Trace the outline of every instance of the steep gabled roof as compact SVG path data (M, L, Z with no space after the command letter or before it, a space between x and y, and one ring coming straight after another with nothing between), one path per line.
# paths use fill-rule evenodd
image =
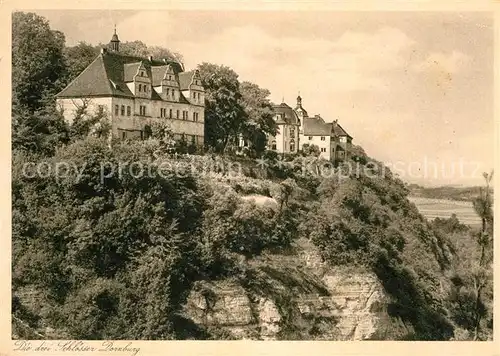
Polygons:
M304 136L328 136L332 135L332 123L325 123L322 118L315 117L313 118L307 118L303 119L303 132Z
M96 59L75 78L67 87L57 94L58 97L69 97L92 96L105 96L103 95L112 96L115 90L114 87L108 78L104 61L103 56L99 55Z
M352 138L338 123L334 123L333 126L333 128L335 135L340 136L346 136L350 138Z
M175 74L181 73L183 69L179 63L171 61L162 61L154 60L133 56L124 55L114 52L105 51L98 56L88 67L65 88L56 96L61 98L66 97L118 96L134 97L134 96L125 83L132 80L142 62L142 64L146 70L148 77L152 79L153 85L162 79L168 64L172 67ZM160 99L160 96L153 91L152 99ZM182 95L181 102L188 102Z
M141 65L141 63L140 62L136 62L134 63L125 63L124 66L124 76L123 81L126 82L132 82L134 77L137 73L138 70Z
M180 89L183 90L188 90L193 78L194 72L195 74L194 70L191 71L179 73L179 77Z

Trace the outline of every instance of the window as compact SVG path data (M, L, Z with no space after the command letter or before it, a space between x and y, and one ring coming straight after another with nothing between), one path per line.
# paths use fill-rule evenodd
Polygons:
M142 90L142 84L139 84L138 89L139 92L143 91Z
M121 105L121 115L124 116L125 116L125 105Z
M273 141L272 144L272 150L276 150L277 149L276 142L277 141Z
M325 136L321 136L321 141L325 141Z
M103 112L104 110L104 105L98 105L98 110L99 112Z
M119 115L119 105L115 105L115 114L116 116Z
M295 147L294 143L290 143L290 151L293 152L295 151Z
M139 109L140 109L140 115L145 116L146 114L146 106L141 105Z
M127 116L131 116L131 107L129 106L127 106Z
M326 148L321 148L321 152L326 152Z
M196 114L198 113L193 112L193 121L197 121Z
M162 118L166 117L166 108L160 108L160 117Z
M290 127L290 136L293 137L295 136L295 128L294 127Z
M172 109L169 109L169 118L170 118L174 117L172 115Z
M308 140L312 140L313 138L314 137L310 136L309 135Z
M175 98L175 89L172 89L172 96L174 100Z
M127 138L127 134L124 130L122 133L122 139L126 139Z
M176 118L179 119L179 115L180 111L178 109L176 112Z
M166 95L169 96L170 90L168 87L166 90Z

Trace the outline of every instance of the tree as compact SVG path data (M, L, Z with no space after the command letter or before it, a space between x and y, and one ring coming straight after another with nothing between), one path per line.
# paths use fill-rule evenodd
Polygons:
M43 107L48 99L53 100L53 96L63 87L66 68L64 61L63 51L65 39L62 33L51 29L46 19L33 13L15 12L12 18L12 93L13 107L19 106L33 112Z
M56 147L69 141L69 128L61 113L56 110L54 106L48 106L47 108L43 108L34 112L17 107L13 107L12 122L12 149L35 153L43 155L50 155L54 154Z
M267 135L275 136L277 131L277 126L273 118L273 106L268 98L270 94L269 90L261 88L257 85L249 82L243 82L240 84L241 100L241 104L247 116L247 120L242 128L243 138L251 142L252 147L259 156L263 153L267 145Z
M66 81L68 83L81 73L97 56L99 53L99 48L91 45L85 42L80 42L75 46L69 47L65 47L64 51L64 55L67 67L67 76Z
M205 89L205 145L212 147L218 152L224 152L231 140L235 141L243 126L246 120L246 114L241 104L241 95L239 85L238 76L233 70L226 66L207 63L203 63L198 66L202 80L202 84Z
M476 298L474 309L475 318L474 319L474 340L478 340L481 325L481 321L485 315L485 305L483 293L489 282L490 282L491 264L493 260L492 242L493 234L493 200L492 200L490 184L493 176L493 172L489 173L482 173L485 180L485 187L480 189L479 196L473 200L473 204L475 212L481 219L482 224L481 229L476 235L478 246L480 250L479 269L474 278L474 283Z
M153 56L153 58L162 59L167 59L182 62L183 56L180 54L159 46L153 46L149 47L141 41L131 41L129 42L124 42L120 44L120 53L127 55L141 57Z
M303 144L302 149L303 154L307 156L311 156L318 157L320 154L320 150L318 146L313 144Z

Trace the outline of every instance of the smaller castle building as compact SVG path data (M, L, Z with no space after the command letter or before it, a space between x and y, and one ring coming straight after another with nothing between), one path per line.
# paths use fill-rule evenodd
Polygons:
M302 105L302 99L299 94L297 100L296 107L293 109L284 102L274 106L275 116L275 120L278 127L278 132L276 136L269 136L268 141L268 149L276 151L280 153L296 153L303 149L304 144L317 146L320 151L320 157L333 161L343 161L347 159L352 146L352 138L340 125L336 119L334 122L327 122L319 115L310 117L305 109Z

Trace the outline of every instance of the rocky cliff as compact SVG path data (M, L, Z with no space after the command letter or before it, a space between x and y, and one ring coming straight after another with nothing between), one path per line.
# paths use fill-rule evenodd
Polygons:
M211 330L217 330L228 338L270 340L293 339L340 340L359 340L382 337L390 319L385 311L389 299L385 294L382 286L374 274L364 269L331 268L322 262L317 250L308 241L300 240L289 250L276 254L268 254L251 261L244 262L248 271L244 278L200 283L191 293L184 309L185 315L198 325Z

